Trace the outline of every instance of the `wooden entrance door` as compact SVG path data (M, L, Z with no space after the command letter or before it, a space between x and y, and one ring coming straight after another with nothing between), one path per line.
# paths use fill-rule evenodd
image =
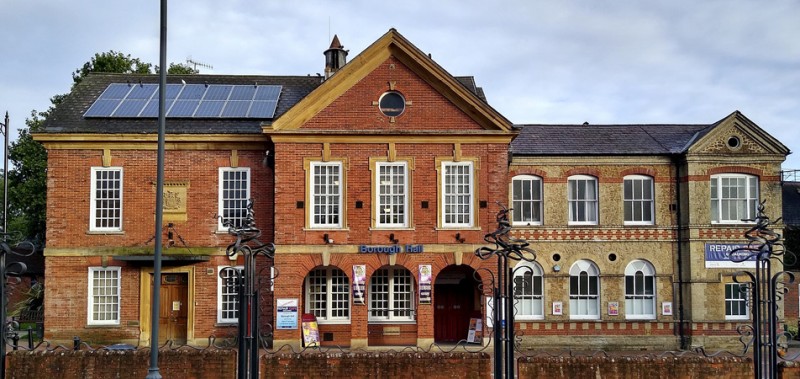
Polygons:
M163 344L168 340L172 340L178 344L185 344L187 340L188 314L188 275L184 273L169 273L162 274L161 281L159 329L159 345Z
M474 313L475 305L475 288L471 274L464 272L447 273L443 272L445 277L437 281L434 287L434 337L436 342L457 342L461 340L466 340L469 330L469 322Z

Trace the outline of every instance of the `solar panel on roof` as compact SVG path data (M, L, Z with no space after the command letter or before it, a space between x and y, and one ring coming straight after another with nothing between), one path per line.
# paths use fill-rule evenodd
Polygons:
M248 117L253 118L273 118L277 103L276 101L253 101L253 102L248 114Z
M158 117L159 105L159 101L157 97L150 100L142 111L139 115L139 117ZM171 106L175 99L166 98L165 101L165 109L169 110Z
M118 117L137 117L145 106L148 100L134 99L127 99L122 101L115 111L114 110L113 116Z
M225 106L222 112L221 117L230 118L245 118L252 103L252 101L229 100Z
M210 118L273 118L282 88L280 85L270 85L190 84L168 84L166 90L165 108L169 117ZM111 83L83 115L88 118L106 117L135 118L158 117L158 84L150 83Z
M213 100L209 101L203 100L198 106L194 114L194 117L219 117L223 107L225 105L225 101L219 101Z
M127 99L150 99L154 94L157 95L158 85L150 84L143 84L139 85L134 85L131 89L127 96Z
M281 90L281 86L258 86L254 99L255 100L273 101L277 101Z
M248 101L252 100L256 90L256 86L251 86L234 86L231 93L229 100L240 101L246 100Z
M128 84L118 83L111 83L106 89L99 98L102 99L123 99L128 93L131 89L132 86Z
M228 100L231 91L233 86L229 85L210 85L203 99L206 100Z
M110 116L119 104L120 100L117 99L113 100L102 99L98 99L86 112L83 117L106 117Z

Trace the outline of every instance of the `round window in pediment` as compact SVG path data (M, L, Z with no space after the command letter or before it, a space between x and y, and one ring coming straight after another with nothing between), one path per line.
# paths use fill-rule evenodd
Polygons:
M385 93L380 97L379 102L379 108L382 114L388 117L396 117L400 115L404 112L406 106L406 102L404 97L398 92L394 91L390 91Z
M741 145L741 140L736 136L732 136L728 138L727 142L727 146L732 149L738 149Z

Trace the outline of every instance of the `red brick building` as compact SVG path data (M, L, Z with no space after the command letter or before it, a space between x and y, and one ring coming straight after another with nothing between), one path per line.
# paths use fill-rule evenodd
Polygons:
M273 331L274 344L301 343L300 314L315 315L322 344L357 347L394 345L428 346L434 342L452 343L467 339L471 319L486 320L494 260L483 261L474 256L486 233L495 230L499 202L513 207L514 234L530 240L538 255L525 274L515 276L518 327L530 345L654 346L676 348L682 338L700 341L748 315L736 313L729 321L720 311L739 300L723 296L733 269L717 269L703 258L706 244L732 244L748 226L719 211L721 201L743 202L742 216L747 216L754 199L764 198L781 203L775 175L789 150L738 112L710 125L604 126L514 125L490 106L472 77L454 77L392 28L351 61L336 37L326 53L326 77L198 75L168 77L164 216L165 261L162 279L162 337L202 345L208 337L234 334L237 306L232 290L220 276L220 268L243 263L224 254L232 240L217 216L240 223L246 201L252 198L263 241L275 241L274 285L265 284L262 312ZM47 339L67 340L77 335L89 341L149 343L155 185L157 76L99 74L86 77L55 111L42 132L34 136L48 148L48 221L46 257L47 296L46 332ZM747 195L743 199L712 193L723 182L738 189L740 179ZM630 341L631 333L653 336L648 342ZM273 262L263 262L262 275L267 277Z

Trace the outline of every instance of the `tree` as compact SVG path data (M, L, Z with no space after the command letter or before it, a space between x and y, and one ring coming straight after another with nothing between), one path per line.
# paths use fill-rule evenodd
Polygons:
M96 72L150 74L152 69L152 64L144 63L139 58L132 58L128 55L112 50L108 52L102 53L97 53L92 57L90 61L85 63L82 67L76 70L72 75L74 81L73 86L79 84L82 79L90 73Z
M9 232L20 234L23 239L33 239L44 243L46 223L46 201L47 153L43 146L32 138L31 134L40 130L48 117L52 114L54 107L61 103L68 93L51 97L51 107L45 112L32 111L30 118L26 119L26 128L20 129L18 139L9 146L9 159L13 165L8 174L9 188L9 202L8 225ZM155 66L125 54L111 50L107 52L95 54L90 60L72 73L73 81L72 90L88 75L95 72L152 74ZM168 68L168 74L196 74L199 72L188 65L171 63Z
M200 71L186 64L180 63L176 64L174 63L170 63L167 73L171 75L185 75L198 74ZM156 67L156 73L159 73L158 67Z
M8 227L10 231L19 234L22 238L33 239L43 241L44 237L46 214L46 185L47 153L43 146L32 138L31 133L40 130L44 120L51 110L37 114L34 110L30 118L26 120L27 128L21 129L17 140L13 142L9 148L9 159L13 165L8 174L9 186L9 194Z

